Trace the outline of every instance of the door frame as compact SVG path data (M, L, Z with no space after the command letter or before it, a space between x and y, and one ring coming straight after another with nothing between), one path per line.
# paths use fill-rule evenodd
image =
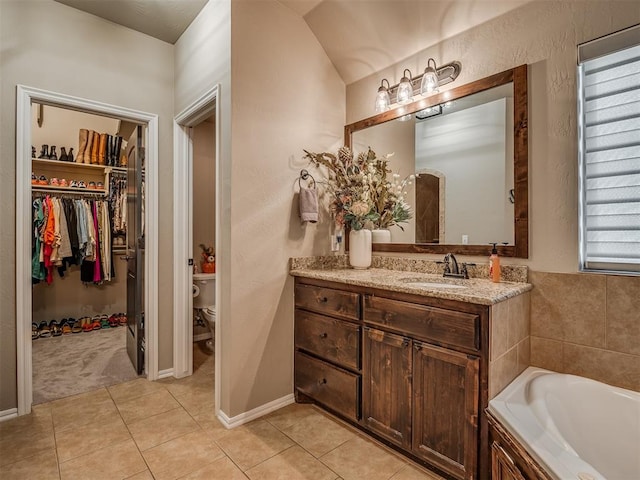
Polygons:
M193 258L192 234L193 230L193 151L190 130L214 113L215 117L215 169L216 173L215 238L215 253L220 252L220 213L221 209L220 194L221 190L220 169L220 84L216 84L174 117L174 162L173 166L174 180L173 186L174 194L174 235L173 239L174 251L173 315L174 321L173 366L176 379L193 374L193 299L192 295L193 269L187 262ZM215 414L219 413L220 397L222 321L220 303L221 299L220 290L223 279L218 268L216 275L216 318L215 351Z
M33 399L32 356L32 342L30 334L32 319L31 242L32 215L31 184L31 106L33 102L64 108L119 118L147 125L145 144L146 151L145 216L146 235L145 276L145 305L146 339L145 360L147 379L152 380L158 379L158 151L158 115L64 94L17 84L16 99L16 286L16 341L18 416L30 413Z

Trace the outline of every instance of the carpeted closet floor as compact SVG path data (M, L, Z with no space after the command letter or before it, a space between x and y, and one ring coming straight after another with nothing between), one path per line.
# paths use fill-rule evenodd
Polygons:
M119 327L94 331L86 333L70 334L57 337L39 338L32 342L33 377L33 404L39 404L135 379L137 375L127 355L126 348L126 328Z

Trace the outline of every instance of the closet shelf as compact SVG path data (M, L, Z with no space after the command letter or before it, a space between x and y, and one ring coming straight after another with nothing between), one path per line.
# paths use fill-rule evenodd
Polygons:
M72 192L77 194L96 195L106 195L107 191L104 189L91 189L87 188L67 187L47 185L31 185L32 191L47 192Z
M82 169L87 169L91 170L98 169L103 170L106 168L118 168L116 167L110 167L106 165L93 164L89 164L73 162L54 160L32 158L32 163L35 165L48 166L63 167L61 166Z

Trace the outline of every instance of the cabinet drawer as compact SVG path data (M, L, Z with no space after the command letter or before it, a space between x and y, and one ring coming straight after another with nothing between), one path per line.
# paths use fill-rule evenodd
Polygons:
M302 284L295 285L295 305L298 307L324 314L355 320L359 320L360 316L360 296L358 293L348 292L327 288Z
M475 314L460 312L372 296L367 294L364 299L364 308L363 317L365 322L390 328L420 339L446 345L456 346L477 351L480 349L480 317Z
M316 400L320 403L352 420L359 420L359 408L360 376L338 368L329 364L311 357L300 352L295 353L295 386L298 391Z
M295 348L306 350L342 366L356 370L360 369L360 326L336 319L296 309L295 318Z

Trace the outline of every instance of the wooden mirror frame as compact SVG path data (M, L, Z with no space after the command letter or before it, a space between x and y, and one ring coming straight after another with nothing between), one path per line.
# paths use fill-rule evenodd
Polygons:
M528 111L527 64L514 68L416 101L356 122L344 127L344 142L347 147L352 148L352 133L396 119L405 115L414 113L434 105L457 99L495 87L513 82L514 130L514 245L498 246L499 254L507 257L528 258ZM465 255L488 255L490 250L489 245L431 244L388 243L381 244L375 243L372 251L385 252L422 253L453 253Z

